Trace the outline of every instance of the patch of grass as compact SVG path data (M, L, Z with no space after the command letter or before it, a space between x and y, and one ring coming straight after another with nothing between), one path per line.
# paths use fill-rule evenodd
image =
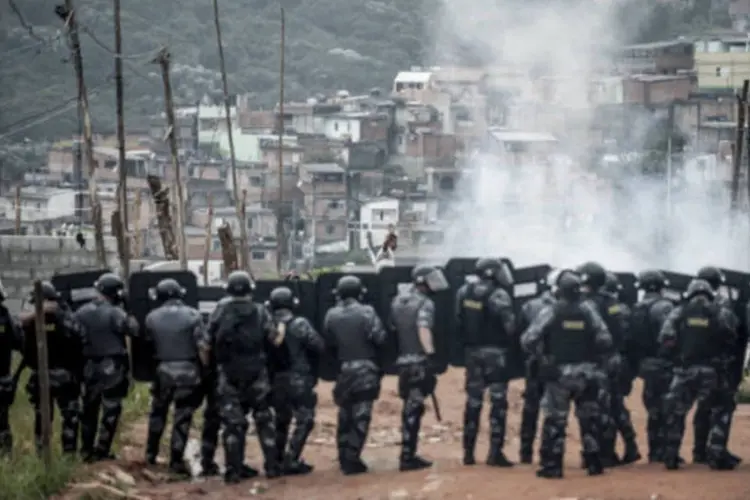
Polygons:
M738 404L750 404L750 376L746 377L738 392L737 399Z
M60 444L60 414L56 409L52 435L53 460L50 467L46 468L41 460L36 455L33 432L34 420L34 412L25 389L30 370L26 370L20 380L15 400L10 413L10 419L14 442L13 457L6 459L0 459L0 500L43 500L60 491L81 471L81 463L78 459L62 455ZM114 445L115 451L120 447L122 431L127 429L128 425L148 413L149 397L148 386L144 384L135 384L131 389L129 396L124 402L123 412L117 438Z

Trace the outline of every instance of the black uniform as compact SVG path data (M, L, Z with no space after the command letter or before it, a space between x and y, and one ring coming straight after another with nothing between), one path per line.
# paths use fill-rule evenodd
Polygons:
M511 283L499 278L499 262L489 259L481 259L477 264L477 272L481 281L466 284L459 289L456 299L457 326L466 356L466 382L465 389L467 396L464 417L463 445L464 451L464 464L471 465L475 464L474 452L479 429L479 423L485 389L489 392L491 404L490 417L490 446L487 461L488 465L507 467L514 465L503 454L506 428L508 383L511 376L509 365L508 352L514 340L516 321L513 309L513 300L505 288Z
M555 305L545 308L522 335L522 346L527 353L540 359L540 376L546 381L543 402L545 412L540 453L542 468L536 473L541 478L562 478L566 429L571 399L576 403L575 411L579 422L585 464L590 475L602 474L602 465L599 454L599 402L598 391L601 386L602 362L616 362L618 358L613 356L612 338L604 322L591 302L580 299L579 280L573 273L567 272L559 277L561 298Z
M397 366L399 377L399 396L403 400L402 423L402 448L400 460L400 470L414 470L429 466L432 464L416 455L421 421L425 409L424 400L434 391L437 380L431 368L430 361L419 337L419 329L424 328L433 331L435 307L433 301L413 285L406 291L397 295L391 303L391 317L398 341L399 355L397 359Z
M23 334L19 324L14 319L3 304L0 304L0 454L11 453L13 442L11 430L9 423L9 410L14 400L17 382L11 373L12 351L23 352Z
M63 451L67 453L75 453L77 448L80 408L79 400L80 396L83 339L81 327L67 309L60 306L56 299L56 293L51 284L47 284L50 288L50 293L46 295L44 305L45 323L47 334L48 361L50 388L50 401L56 402L62 416L62 434L61 438ZM26 388L35 411L34 431L36 439L37 451L41 453L41 435L42 419L40 403L41 399L37 372L38 366L35 313L31 312L22 317L22 323L24 344L23 349L23 363L33 371L30 377ZM50 419L54 413L51 408Z
M74 315L83 328L85 342L83 353L85 358L83 412L81 423L82 453L90 460L113 458L110 450L122 411L122 400L127 396L130 384L129 375L130 366L126 340L127 336L137 336L138 326L118 304L113 292L111 297L102 296L81 307Z
M349 475L367 472L367 467L361 459L361 453L366 440L372 416L373 403L378 397L380 392L382 372L378 364L379 349L386 340L386 333L379 317L371 306L359 302L364 293L361 283L355 276L345 276L340 279L337 287L338 303L327 312L324 322L324 339L327 346L339 363L339 371L333 393L334 401L339 408L338 414L337 441L340 467L343 473Z
M261 305L253 302L249 290L230 292L236 295L220 300L209 322L207 334L217 373L216 397L223 426L223 445L225 450L226 464L225 482L232 483L255 476L257 472L243 464L245 452L246 435L248 427L247 415L251 410L264 456L264 466L267 477L276 477L280 474L276 446L274 425L270 402L271 389L267 366L267 353L272 342L276 342L278 333L267 310ZM228 288L234 286L236 276L229 275ZM247 287L252 287L248 276L241 272L247 283Z
M658 290L648 290L642 299L633 309L630 340L632 356L638 361L638 374L644 381L642 397L648 416L647 424L648 458L650 462L662 461L665 443L666 421L663 402L672 379L673 361L660 356L659 350L658 336L668 316L674 308L674 304L663 296Z
M315 423L317 372L318 363L325 350L323 339L306 318L294 315L291 304L274 304L274 293L279 294L278 289L272 293L270 306L273 310L273 318L279 332L283 332L283 340L278 347L272 347L269 352L269 371L272 387L272 397L275 413L276 445L278 457L283 459L283 470L285 474L303 474L311 472L314 468L301 459L303 449ZM295 422L294 432L288 436L293 418ZM288 289L283 290L293 297L292 292Z
M536 436L541 402L544 391L544 382L538 375L538 360L534 357L529 357L526 370L525 385L523 396L524 400L520 433L520 457L522 463L531 464L533 457L533 444ZM520 310L518 332L524 332L542 310L555 304L556 300L551 291L547 290L542 295L526 302Z
M628 344L627 338L628 330L627 316L618 299L602 289L606 284L606 272L599 264L588 262L577 269L585 286L585 296L590 300L605 323L612 337L615 352L621 359L616 363L609 364L610 369L602 381L599 404L601 409L601 448L602 462L605 467L635 462L641 458L635 439L635 432L630 419L630 415L624 403L623 378L627 376L624 357ZM621 461L617 456L615 448L618 429L622 433L626 446L625 453ZM612 371L614 367L618 368L616 372Z
M161 438L165 427L170 406L174 401L174 417L170 447L170 468L175 472L183 474L189 472L184 464L183 457L194 412L201 404L203 397L203 388L201 384L201 364L199 356L199 348L207 348L203 321L199 311L184 304L177 296L169 299L158 308L150 312L145 320L146 340L153 344L154 357L157 364L155 377L152 387L152 399L146 455L148 463L156 463Z

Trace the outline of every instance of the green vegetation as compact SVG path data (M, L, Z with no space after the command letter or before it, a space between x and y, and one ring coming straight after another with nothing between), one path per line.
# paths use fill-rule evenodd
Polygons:
M29 373L28 369L21 378L15 401L11 409L10 417L14 440L14 451L12 459L0 460L0 500L36 500L45 499L63 489L78 472L82 471L80 461L62 456L60 448L59 427L60 423L59 412L55 415L54 435L52 439L54 459L50 469L46 469L43 463L36 455L33 436L34 414L33 408L29 403L25 388ZM147 385L136 383L125 402L120 427L121 431L136 419L147 414L149 401ZM121 440L119 436L115 443L115 451L119 447Z

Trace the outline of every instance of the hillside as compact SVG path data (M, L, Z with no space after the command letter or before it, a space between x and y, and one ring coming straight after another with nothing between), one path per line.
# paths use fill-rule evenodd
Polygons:
M460 62L466 64L484 64L494 40L474 40L467 44L461 33L449 34L440 26L440 40L451 47L450 56L459 60L449 61L447 52L434 49L436 9L449 0L317 0L309 3L298 0L220 0L221 18L231 93L251 93L253 106L271 107L278 101L280 18L280 4L286 8L286 99L302 99L317 93L344 89L358 93L374 87L388 88L396 71L419 64ZM27 125L34 125L4 140L65 136L76 131L75 84L62 22L54 13L54 5L63 0L17 0L0 2L0 135ZM163 109L161 79L156 65L149 63L156 51L165 44L173 53L173 83L176 103L192 103L205 94L220 96L221 87L211 1L172 0L168 1L122 0L122 15L126 89L126 120L133 125L141 117ZM93 118L98 131L114 131L113 38L112 0L74 0L78 11L87 84L91 94ZM622 19L638 19L638 26L627 26L627 38L634 42L668 38L692 26L726 24L726 0L688 4L677 2L655 4L646 0L631 0L622 4ZM502 10L507 23L524 22L521 15L516 20L516 0L506 0L488 7ZM47 121L50 108L55 110L69 101L71 105ZM560 0L555 5L562 10L580 0ZM31 33L22 24L10 4L17 5ZM485 10L482 0L473 0L473 5ZM552 8L546 1L541 8Z
M420 63L423 59L421 36L424 26L420 0L369 0L365 1L319 0L315 2L285 0L286 16L286 94L288 99L302 99L315 93L341 89L363 91L375 86L387 87L398 70ZM122 15L127 114L128 119L163 108L161 81L157 66L148 62L158 48L165 44L173 52L173 84L177 102L193 102L205 94L222 95L211 2L123 0ZM75 82L64 37L59 36L64 23L54 14L53 3L46 0L15 0L25 19L34 28L31 36L5 1L0 6L0 131L4 131L20 120L31 117L75 98ZM230 92L251 93L257 106L273 106L278 100L280 20L279 2L267 0L220 0L220 6L227 70L230 77ZM113 58L108 49L114 48L112 0L78 0L87 85L92 93L92 104L95 121L99 128L114 128ZM75 131L75 106L71 111L28 130L26 136L35 137L67 134ZM44 44L35 37L51 41Z

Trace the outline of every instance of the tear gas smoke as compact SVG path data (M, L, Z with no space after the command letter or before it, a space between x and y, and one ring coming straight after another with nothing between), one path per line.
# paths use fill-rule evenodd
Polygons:
M585 163L592 147L602 147L601 138L594 133L594 107L589 104L592 77L612 74L612 48L620 44L625 20L629 30L637 26L639 20L619 18L613 2L571 1L552 2L471 0L443 0L443 8L434 27L435 62L445 67L458 63L467 50L497 77L488 84L507 93L504 128L551 133L561 140L555 147L555 155L520 164L517 154L481 146L467 156L466 165L469 173L458 186L451 212L445 219L445 243L433 259L444 261L451 256L505 255L521 265L543 262L568 267L588 260L596 260L614 270L637 270L654 267L690 273L707 264L741 270L749 268L747 216L740 216L730 225L728 188L705 181L695 162L674 163L671 190L664 178L646 178L641 174L629 173L617 162L592 169ZM556 104L548 106L533 103L545 81L555 83ZM646 143L650 129L646 126L637 132ZM631 150L643 149L641 144Z

